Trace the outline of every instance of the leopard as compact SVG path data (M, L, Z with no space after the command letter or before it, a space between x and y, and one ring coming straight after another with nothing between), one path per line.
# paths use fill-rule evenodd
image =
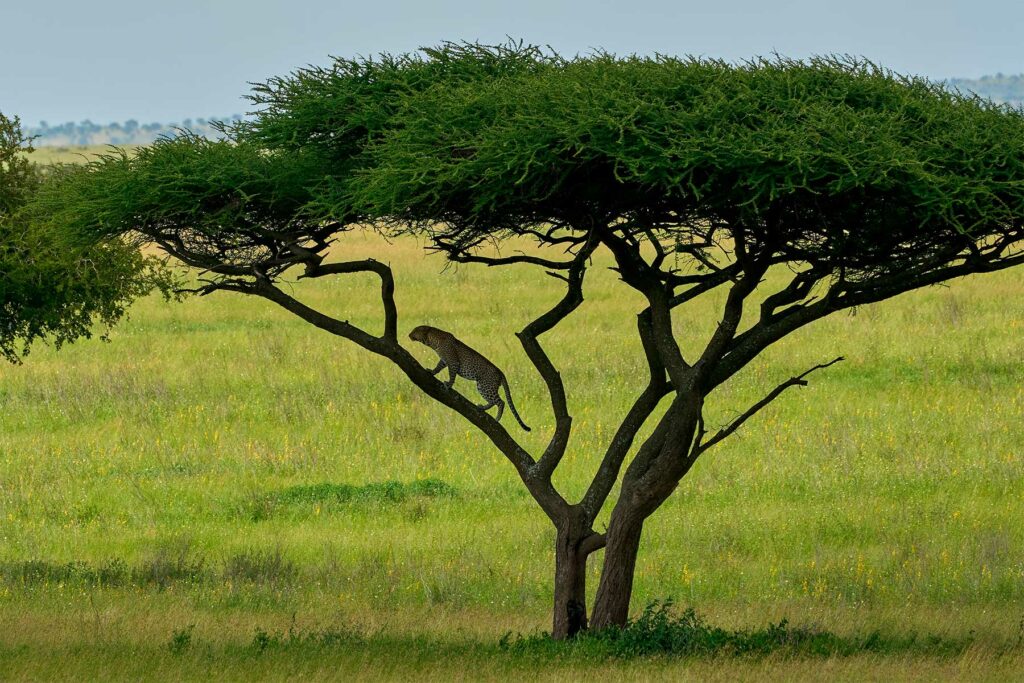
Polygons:
M477 389L487 403L478 405L484 412L497 405L496 419L500 421L503 413L505 403L499 395L499 388L504 388L509 408L521 427L527 432L532 431L522 419L514 406L506 377L502 371L484 356L448 332L431 326L422 325L415 328L409 335L410 339L428 346L439 356L439 362L431 372L434 376L447 366L449 375L446 385L449 389L453 388L457 375L476 382Z

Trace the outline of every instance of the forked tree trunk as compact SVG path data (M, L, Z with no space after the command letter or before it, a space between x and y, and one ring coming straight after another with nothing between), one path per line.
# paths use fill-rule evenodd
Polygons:
M554 610L552 635L555 640L562 640L571 638L587 627L586 588L586 567L587 555L580 551L582 536L574 529L565 531L560 530L556 537L555 562L556 560L554 599Z
M595 600L592 623L595 629L625 626L628 618L636 565L644 522L671 494L693 463L690 450L703 404L703 395L693 393L679 398L668 410L662 422L640 450L624 476L619 499L611 515L607 529L602 571Z
M612 513L607 532L607 544L604 550L603 568L595 600L592 623L594 630L612 626L624 627L628 617L635 569L643 526L643 518L619 504Z

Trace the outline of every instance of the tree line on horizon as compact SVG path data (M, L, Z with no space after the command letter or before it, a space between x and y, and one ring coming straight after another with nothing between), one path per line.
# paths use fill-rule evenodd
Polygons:
M172 136L182 130L186 130L202 137L216 139L222 136L216 125L217 122L236 123L242 119L242 114L234 114L227 117L195 118L187 118L180 122L163 123L159 122L141 123L133 118L123 122L113 122L105 124L98 124L87 119L80 122L67 122L51 126L47 121L42 121L37 127L26 127L26 133L33 138L35 146L80 146L109 144L114 145L135 145L150 144L161 137Z
M1024 105L1024 73L1012 75L998 73L994 75L986 75L976 79L961 78L946 79L945 83L948 87L975 94L983 98L990 99L995 102L1019 106Z

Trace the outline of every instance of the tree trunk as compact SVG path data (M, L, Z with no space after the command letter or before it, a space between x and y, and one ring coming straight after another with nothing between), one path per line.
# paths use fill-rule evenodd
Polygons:
M635 569L644 522L672 493L680 480L689 470L695 459L691 454L691 447L703 403L703 396L692 390L686 393L680 392L651 436L641 447L625 474L618 502L612 512L607 531L603 566L594 606L592 626L596 629L625 626L628 619Z
M583 535L571 530L565 531L559 530L556 538L555 561L556 559L553 626L552 635L555 640L569 639L587 628L586 587L586 567L587 555L579 551Z
M628 510L621 499L612 514L607 533L607 544L604 551L604 563L595 601L592 626L597 629L613 626L624 627L628 617L635 568L643 526L643 518L634 511Z

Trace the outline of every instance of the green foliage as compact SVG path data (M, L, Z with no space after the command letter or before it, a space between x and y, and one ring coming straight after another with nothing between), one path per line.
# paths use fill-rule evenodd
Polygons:
M193 643L193 632L196 624L190 624L184 628L177 629L173 632L172 637L168 645L168 649L172 655L179 655L183 653L191 647Z
M303 149L317 147L329 151L334 176L341 177L358 163L358 158L368 143L378 138L391 127L395 112L404 105L405 97L443 85L471 84L536 70L552 59L534 47L512 42L493 47L466 43L446 43L437 48L425 48L423 54L381 55L375 58L350 59L336 58L330 67L311 66L255 85L249 99L259 110L254 120L240 122L228 129L234 138L241 137L271 149Z
M286 632L269 632L261 627L257 627L250 646L251 650L257 654L262 654L268 650L296 649L303 650L317 650L344 647L363 646L367 639L358 631L346 628L311 631L300 631L292 627Z
M312 165L310 155L267 154L253 146L184 135L174 138L165 138L130 155L123 151L102 156L88 164L60 169L29 208L39 220L72 231L99 237L144 235L143 241L187 241L198 254L220 254L229 264L246 264L265 252L265 246L251 236L251 229L284 230L313 222L303 217L302 207L309 201L308 187L316 182L318 165Z
M711 224L774 246L782 259L862 277L914 266L964 242L964 234L975 240L1019 230L1024 196L1024 114L955 93L918 78L898 76L864 61L822 57L805 62L780 59L757 60L738 66L707 59L619 57L599 54L567 60L549 59L534 69L469 84L443 84L408 95L384 135L374 142L351 195L359 211L415 222L451 243L463 245L553 223L582 228L625 221L648 226L680 243L698 242Z
M0 221L10 215L24 203L38 184L38 173L30 162L27 155L33 151L31 140L22 133L19 117L8 118L0 111Z
M500 643L501 648L518 655L550 658L559 656L631 658L660 655L680 657L765 657L771 655L814 657L852 656L865 653L888 654L916 652L933 656L954 656L967 650L972 644L971 639L950 639L912 634L887 638L876 631L861 636L843 637L821 629L791 626L787 620L758 629L731 630L710 625L690 607L676 615L671 600L650 602L638 617L629 620L625 627L583 632L569 643L554 641L545 633L527 637L505 634Z
M123 317L130 303L157 287L169 292L172 282L170 275L160 269L160 263L117 241L102 241L92 244L84 244L57 232L44 232L35 227L24 228L14 220L0 223L0 269L4 273L0 285L0 306L4 314L0 322L0 354L13 363L27 353L33 340L46 339L58 347L82 337L90 338L97 323L109 328Z
M362 213L350 201L356 171L371 162L366 156L366 149L392 129L396 113L404 107L409 96L439 88L499 81L512 75L537 71L556 58L532 46L510 41L504 45L491 46L469 43L446 43L436 48L425 48L421 54L382 55L357 59L336 58L329 67L312 66L255 85L249 99L259 109L256 118L227 127L226 132L233 138L274 150L317 152L323 161L322 180L311 206L322 216L339 221L375 217L374 212Z
M41 180L25 155L31 149L20 132L17 119L9 120L0 113L0 355L12 362L17 362L35 340L47 339L57 346L91 335L96 323L109 327L121 319L130 303L155 288L168 292L173 281L155 259L146 257L119 238L110 239L85 233L58 222L33 220L33 201L41 195L53 194L59 178Z

